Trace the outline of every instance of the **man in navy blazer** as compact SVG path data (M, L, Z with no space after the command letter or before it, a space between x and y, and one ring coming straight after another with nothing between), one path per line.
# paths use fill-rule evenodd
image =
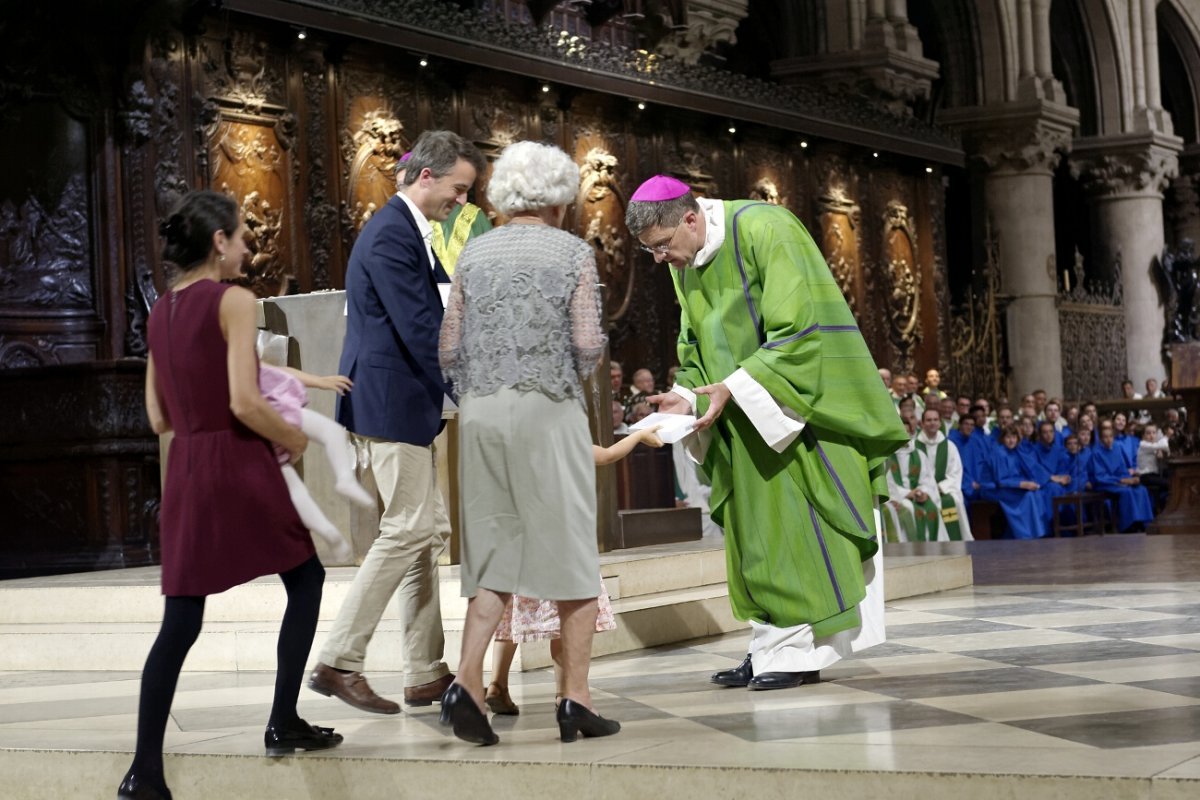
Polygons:
M383 504L379 535L365 557L309 681L310 689L339 698L359 709L379 713L399 713L399 705L376 694L361 675L367 646L392 595L400 589L401 616L405 631L405 703L429 706L454 679L443 660L444 638L440 610L437 562L450 527L436 478L432 443L443 426L442 411L451 387L444 381L438 362L438 339L444 310L437 284L450 281L431 249L432 224L446 219L456 204L460 204L486 164L477 148L450 131L429 131L420 136L409 155L402 187L364 226L352 250L346 275L347 329L338 372L353 380L353 392L338 399L337 420L348 428L360 453L365 452Z

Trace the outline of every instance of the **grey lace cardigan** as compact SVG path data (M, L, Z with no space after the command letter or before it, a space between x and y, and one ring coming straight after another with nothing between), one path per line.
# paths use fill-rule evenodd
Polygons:
M539 391L556 400L583 398L581 380L594 372L608 339L604 332L596 263L592 247L572 234L546 225L511 223L469 241L458 261L440 334L439 359L444 375L453 384L456 397L491 394L504 387L525 391Z

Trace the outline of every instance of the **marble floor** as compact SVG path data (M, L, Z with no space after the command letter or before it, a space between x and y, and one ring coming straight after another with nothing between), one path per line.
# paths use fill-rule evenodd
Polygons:
M347 738L338 750L272 762L260 756L262 724L269 709L272 674L257 672L183 674L167 737L167 769L178 799L249 796L344 798L469 796L471 786L491 797L575 797L794 797L800 789L876 797L883 786L894 797L1187 797L1200 797L1200 576L1194 568L1200 544L1141 536L1058 542L992 543L973 552L981 586L889 602L889 641L825 672L821 684L771 693L719 688L707 682L710 672L736 664L744 656L745 638L736 634L598 659L591 670L597 709L625 726L618 736L563 745L556 740L552 674L543 670L514 676L513 697L523 707L520 717L493 719L502 744L480 749L457 741L437 724L437 705L389 717L369 715L304 690L300 712L313 722L336 726ZM0 672L0 770L18 787L3 797L110 797L134 743L138 677L134 672ZM379 693L398 697L403 687L398 673L370 676ZM1010 544L986 567L991 544ZM1149 574L1156 559L1163 559L1162 580ZM1130 575L1112 573L1125 558ZM1089 580L1088 562L1105 580Z

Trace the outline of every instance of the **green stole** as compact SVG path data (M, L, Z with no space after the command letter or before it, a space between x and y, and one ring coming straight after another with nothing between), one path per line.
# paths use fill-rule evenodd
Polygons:
M941 516L946 528L949 539L953 541L962 541L962 536L959 521L959 513L957 504L953 495L940 492L940 483L945 480L948 461L949 442L946 438L939 442L934 460L935 479L939 484L939 492L941 500ZM916 447L928 456L926 443L916 439Z
M909 531L901 514L901 523L906 529L909 541L937 541L939 509L930 496L924 501L918 501L914 498L911 499L914 511L914 527ZM914 491L920 488L921 461L919 453L915 450L909 454L907 476L902 476L897 453L888 457L888 465L894 481L899 485Z

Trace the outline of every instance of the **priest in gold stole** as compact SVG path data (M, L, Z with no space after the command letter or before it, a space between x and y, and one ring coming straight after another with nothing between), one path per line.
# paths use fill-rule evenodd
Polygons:
M626 225L657 262L668 261L682 313L678 349L680 367L671 391L651 398L665 412L702 414L686 443L712 481L712 518L725 529L729 594L735 615L752 625L749 655L739 667L713 674L713 683L757 689L786 688L819 681L819 672L849 654L884 641L882 571L876 502L886 495L886 458L909 440L852 315L820 251L798 219L785 208L760 202L697 199L684 182L658 175L639 186L627 206Z
M447 273L452 276L460 253L469 239L492 230L492 225L485 212L478 206L469 202L464 202L455 206L446 220L433 227L432 247Z

